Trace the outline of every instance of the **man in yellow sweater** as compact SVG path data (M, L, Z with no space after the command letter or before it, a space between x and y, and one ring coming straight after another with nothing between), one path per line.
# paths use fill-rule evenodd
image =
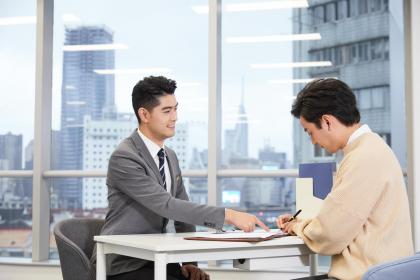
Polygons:
M286 232L299 235L314 252L333 256L329 273L322 279L360 279L370 266L413 254L413 247L409 207L405 184L401 168L393 152L380 136L370 130L368 126L360 124L360 114L356 106L356 99L351 89L344 83L336 79L319 79L307 84L298 95L292 107L291 113L300 120L300 124L309 135L313 144L317 144L331 153L343 150L344 156L339 166L331 192L325 199L318 215L311 219L305 220L296 219L288 223L290 215L278 216L277 225Z

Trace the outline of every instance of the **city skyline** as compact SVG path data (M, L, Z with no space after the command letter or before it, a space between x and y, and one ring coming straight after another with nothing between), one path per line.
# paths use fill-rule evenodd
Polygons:
M96 13L91 14L97 4L93 1L83 4L86 9L79 9L78 3L58 2L55 6L53 64L53 107L52 130L61 130L61 100L62 62L65 26L92 25L105 24L115 32L115 43L124 45L129 48L115 50L116 68L121 69L130 69L158 67L168 68L170 72L126 74L115 74L115 100L118 111L127 113L132 112L130 95L134 84L145 75L162 74L176 80L179 85L176 93L179 103L179 123L193 120L200 120L207 126L208 110L208 87L207 83L208 53L208 17L204 14L196 14L188 1L176 2L133 3L133 7L124 11L124 18L132 20L137 27L133 32L143 36L133 36L126 25L116 16L108 17L109 12L113 13L112 2L101 2L102 9ZM291 84L269 84L268 80L277 77L292 78L291 70L273 71L251 69L249 64L272 61L291 61L291 43L286 42L282 43L252 45L227 43L227 37L234 35L245 35L248 31L254 33L259 29L268 34L291 33L291 11L287 9L265 12L228 13L224 14L223 40L222 115L222 130L233 129L240 101L242 79L245 79L245 98L244 105L248 115L250 137L249 142L249 155L256 159L259 150L267 140L280 151L286 152L292 158L292 118L289 112L293 94ZM0 126L0 133L10 132L23 135L23 142L25 147L33 137L32 119L29 112L33 112L32 101L33 86L24 90L28 95L28 104L22 104L29 116L25 120L28 124L23 128L6 124ZM21 69L34 69L33 49L36 47L27 43L11 47L3 46L5 53L25 52L27 56L22 65L18 59L14 64ZM14 32L24 33L26 38L34 37L35 25L23 25L13 27L12 42L19 42L23 39L13 37ZM8 6L10 15L28 15L32 13L28 7L21 9L14 9ZM274 114L278 120L276 124L276 131L272 133L264 123L269 122ZM229 58L237 55L254 58L239 64ZM267 96L267 100L278 100L278 104L270 103L256 107L258 103L264 104L260 92ZM251 26L243 26L242 22L251 20L256 23ZM155 21L163 16L171 25ZM73 15L73 22L65 20L64 16ZM202 142L202 139L193 139L193 142ZM156 34L171 34L163 37ZM167 5L165 12L160 8ZM10 112L12 118L17 112ZM267 47L270 51L260 51ZM254 21L256 17L261 19Z
M244 106L249 125L249 151L250 158L257 158L258 150L262 148L264 143L268 142L275 147L277 151L286 152L290 161L295 161L293 153L293 137L292 128L293 120L289 112L293 93L297 92L299 87L289 91L290 96L283 100L278 94L274 95L275 100L279 100L279 106L284 106L279 110L283 114L274 121L279 128L271 129L272 133L254 133L258 131L266 131L268 126L262 125L267 122L266 113L260 113L265 106L264 100L260 100L262 106L256 106L255 93L259 91L260 84L255 84L254 78L268 73L258 72L249 69L244 73L242 68L250 66L242 64L238 66L241 73L236 75L230 62L229 56L235 56L231 51L238 50L243 54L252 46L243 44L235 47L231 44L226 43L226 38L239 30L237 22L246 17L251 18L260 15L256 13L240 13L233 15L223 13L224 23L222 31L222 42L224 51L222 75L222 97L224 106L222 110L222 142L224 147L226 131L233 129L239 115L238 110L241 106L241 97L245 91L245 97ZM186 80L179 80L180 86L176 92L180 105L180 124L191 119L203 121L204 127L207 123L207 90L205 84L189 84L185 87L180 85ZM138 80L132 75L116 75L116 105L119 112L131 112L130 98L126 98L131 92L131 88L134 83L125 83L121 88L121 81L134 81ZM71 5L67 6L62 3L56 7L57 24L55 28L55 43L65 39L59 29L63 30L65 25L74 26L85 24L85 19L89 13L85 11L77 11L76 19L72 24L66 23L59 15L72 11ZM194 14L188 5L183 7L177 5L177 11L182 11L189 19L192 15L201 27L207 25L203 21L206 16ZM128 54L134 44L127 44L130 50L116 50L116 67L122 67L123 63L119 59L125 63ZM311 56L296 58L291 55L284 59L296 61L308 59L323 60L323 53L319 54L312 52ZM329 71L330 67L323 67L324 70L316 68L306 68L311 71L312 77ZM0 132L5 133L11 131L15 134L22 134L24 146L33 138L25 137L26 134L15 130L5 130ZM292 31L291 22L297 23L296 15L292 15L292 19L286 17L284 26L289 26ZM99 22L100 18L104 19L104 14L91 17L90 22L103 24L106 20ZM280 49L285 48L284 44L263 44L269 51L273 47ZM127 43L127 36L120 36L122 32L116 31L118 43ZM53 130L61 129L57 123L59 112L53 115ZM60 76L60 71L55 71L53 88L57 89L57 80ZM55 62L57 60L57 53L63 53L61 49L56 47L54 51ZM55 104L53 110L57 112L57 95L52 99ZM204 95L196 96L199 88L204 88ZM271 15L275 13L280 14L284 12L268 12L268 17L271 21ZM330 57L334 67L337 63L337 59ZM261 25L253 27L250 33L255 32ZM287 122L290 128L284 129L280 128ZM120 98L123 88L126 89L124 98ZM146 9L161 5L156 3L148 7L146 4ZM261 57L267 58L272 52L268 52ZM169 72L164 75L171 77L175 73ZM206 44L203 51L200 55L206 55ZM271 93L267 92L268 100L272 99ZM191 139L191 143L203 141ZM305 22L311 22L310 18L302 20ZM287 54L293 48L288 49L283 52ZM307 9L295 9L294 11L304 11ZM114 23L118 28L122 27L121 24ZM322 34L328 34L328 30L323 30ZM314 32L309 29L300 32ZM59 68L56 63L54 65L55 70ZM148 58L148 62L153 61L152 57ZM304 68L300 68L295 71L306 70ZM188 112L183 112L184 108L188 108ZM243 88L244 79L245 81L245 90ZM200 38L207 38L205 34ZM273 74L269 73L267 79ZM285 73L292 72L281 70ZM275 56L269 59L274 60ZM196 71L195 76L200 72ZM283 116L287 116L286 121ZM312 44L311 40L308 44Z

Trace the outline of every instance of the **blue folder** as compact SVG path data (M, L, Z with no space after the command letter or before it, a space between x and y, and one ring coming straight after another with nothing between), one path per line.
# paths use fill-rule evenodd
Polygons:
M313 178L313 195L318 198L323 199L326 197L331 190L333 183L333 174L336 170L336 162L327 162L323 163L309 163L299 164L299 178Z

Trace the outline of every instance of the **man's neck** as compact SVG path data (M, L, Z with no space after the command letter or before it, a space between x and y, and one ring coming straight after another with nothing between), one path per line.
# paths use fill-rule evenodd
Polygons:
M146 128L142 126L139 126L138 128L143 135L145 136L160 147L163 147L164 145L164 140L159 139L152 134L154 133L150 133L152 132Z
M356 123L358 124L355 124L349 127L347 127L346 132L346 134L344 140L345 140L344 143L343 147L347 145L348 141L349 140L351 135L358 129L362 126L360 123Z

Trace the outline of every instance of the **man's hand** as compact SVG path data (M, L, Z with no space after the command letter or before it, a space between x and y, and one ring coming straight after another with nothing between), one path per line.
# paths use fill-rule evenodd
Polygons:
M246 232L251 232L255 230L255 225L257 225L266 231L269 231L269 228L261 221L254 215L229 209L225 209L225 223L233 225L240 229L244 230Z
M196 266L191 264L186 264L188 265L182 265L181 270L182 273L185 278L192 280L208 280L210 279L209 275L202 270Z
M294 231L293 230L294 225L296 224L296 220L295 219L289 222L289 221L293 216L290 214L287 214L279 216L278 217L276 220L277 225L279 229L280 229L284 232L292 235L296 235Z

